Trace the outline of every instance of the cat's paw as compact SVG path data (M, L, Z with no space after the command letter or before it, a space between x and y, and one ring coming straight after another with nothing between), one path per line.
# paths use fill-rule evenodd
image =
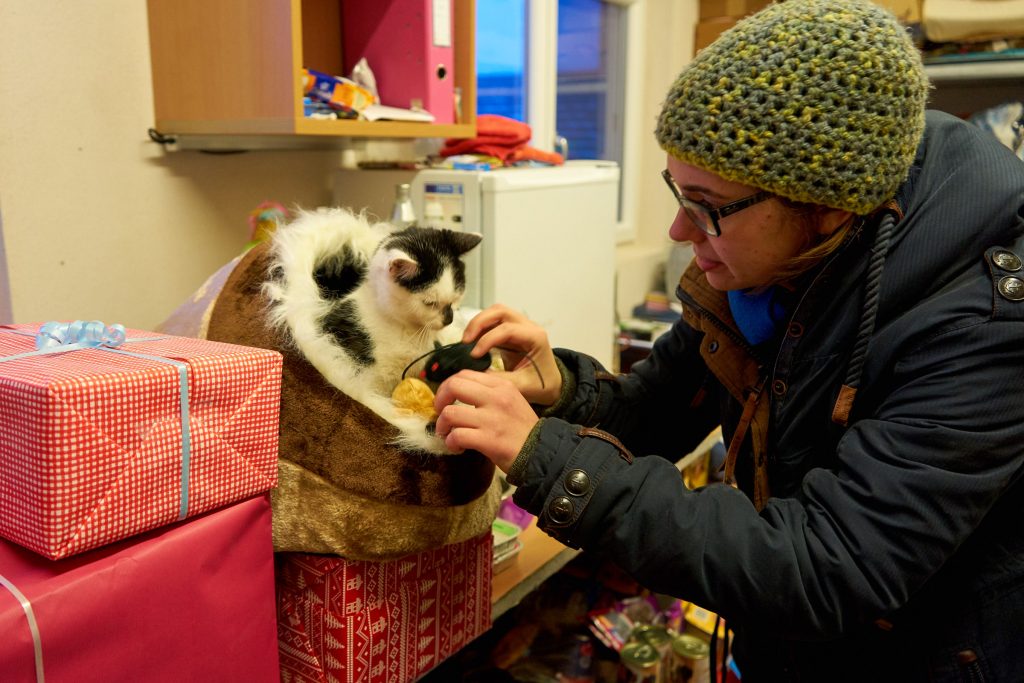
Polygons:
M404 450L421 451L437 455L450 455L454 453L447 448L444 440L438 436L434 430L436 424L432 421L423 423L418 427L414 425L400 427L400 435L395 444Z
M390 397L376 396L366 397L364 403L396 428L400 434L392 441L395 445L404 450L425 452L438 455L448 455L452 454L442 439L433 432L433 420L406 410L400 410L395 406Z

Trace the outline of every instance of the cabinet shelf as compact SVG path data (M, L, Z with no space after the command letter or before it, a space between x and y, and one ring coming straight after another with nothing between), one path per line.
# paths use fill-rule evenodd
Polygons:
M475 0L453 0L454 86L462 93L459 123L447 124L390 121L322 120L303 116L302 68L308 66L339 75L344 73L342 59L341 2L362 0L147 0L156 131L167 136L244 136L248 139L266 136L279 145L293 137L297 142L338 137L416 138L431 137L473 137L476 119L475 26Z
M971 81L995 81L1018 80L1024 79L1024 59L1009 59L1005 60L941 62L926 64L925 71L932 83L941 83Z
M966 116L978 111L1007 102L1020 100L1024 91L1024 59L987 60L946 62L926 64L925 71L934 87L929 98L929 107L946 111L959 116Z

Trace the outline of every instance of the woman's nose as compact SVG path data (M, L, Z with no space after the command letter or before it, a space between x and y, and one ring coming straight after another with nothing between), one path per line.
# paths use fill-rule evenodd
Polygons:
M682 207L679 208L669 230L669 235L671 239L677 242L697 242L708 236L692 222Z

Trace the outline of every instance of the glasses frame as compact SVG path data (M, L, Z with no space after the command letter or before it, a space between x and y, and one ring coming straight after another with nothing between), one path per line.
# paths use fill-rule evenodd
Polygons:
M720 220L772 197L772 193L765 191L761 191L726 204L720 207L714 207L702 201L694 200L685 197L673 179L668 169L664 169L661 174L681 208L685 211L691 222L708 235L716 237L721 236ZM700 214L706 215L710 221L710 224L699 219Z

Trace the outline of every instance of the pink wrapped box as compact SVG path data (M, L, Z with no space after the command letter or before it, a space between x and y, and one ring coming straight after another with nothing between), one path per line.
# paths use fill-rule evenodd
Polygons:
M116 347L34 352L37 324L0 327L0 535L52 559L60 559L264 492L277 484L278 426L282 359L279 352L128 329L126 342Z
M280 681L276 639L271 515L267 494L56 563L13 544L0 540L0 678L6 683L26 683L45 680L49 683L87 683L208 681L258 683Z
M277 589L281 680L287 683L324 683L341 680L351 683L407 683L417 679L491 627L492 534L486 535L386 562L355 561L335 556L288 553L278 553Z

